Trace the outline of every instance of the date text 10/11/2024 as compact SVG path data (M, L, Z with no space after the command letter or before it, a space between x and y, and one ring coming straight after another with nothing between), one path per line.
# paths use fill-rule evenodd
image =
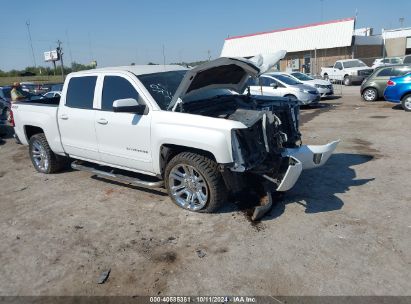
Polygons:
M150 303L225 303L229 302L236 303L256 303L256 297L240 296L197 296L193 297L185 296L165 296L161 297L157 296L155 297L150 297Z

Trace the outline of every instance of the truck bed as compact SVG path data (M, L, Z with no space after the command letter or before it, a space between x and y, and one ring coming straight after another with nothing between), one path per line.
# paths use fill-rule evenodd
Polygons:
M24 104L42 106L58 106L60 101L60 97L52 97L54 98L35 99L31 99L19 101L18 104Z
M59 97L53 98L20 101L12 104L12 109L15 125L15 133L23 144L27 145L28 141L27 134L32 127L40 128L46 136L51 149L56 153L64 153L61 143L58 124L57 120Z

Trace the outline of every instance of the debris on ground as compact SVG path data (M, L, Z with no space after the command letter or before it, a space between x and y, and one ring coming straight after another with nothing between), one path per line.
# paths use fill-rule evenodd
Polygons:
M15 191L16 192L18 192L26 190L26 189L29 187L26 186L22 187Z
M259 202L259 206L255 207L253 214L251 218L252 221L257 221L261 219L271 208L273 204L272 194L271 191L267 191L267 192L266 196L262 197Z
M107 280L110 274L111 270L110 268L102 272L101 273L97 281L97 284L104 284Z
M84 227L80 225L76 225L73 227L77 230L83 229Z
M197 249L196 252L199 258L202 258L206 256L206 252L201 249Z

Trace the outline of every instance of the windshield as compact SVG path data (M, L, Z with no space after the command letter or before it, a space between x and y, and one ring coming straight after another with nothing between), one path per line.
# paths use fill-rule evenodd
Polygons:
M366 64L363 62L359 60L353 60L349 61L343 62L344 68L348 68L361 67L366 67Z
M301 82L297 81L290 77L285 75L270 75L274 78L288 85L295 85L302 84Z
M140 80L162 110L167 110L168 106L169 106L174 95L184 76L187 71L185 70L177 70L179 71L174 71L155 73L151 74L139 75L136 77Z
M306 81L313 80L315 79L303 73L296 72L298 73L291 73L291 75L298 79L302 81Z

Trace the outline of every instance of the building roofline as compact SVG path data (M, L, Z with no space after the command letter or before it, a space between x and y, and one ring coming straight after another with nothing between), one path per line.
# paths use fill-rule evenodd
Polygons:
M397 32L411 30L411 27L403 27L405 28L389 29L383 29L382 33L391 32Z
M340 19L322 22L313 23L300 26L285 28L270 31L260 32L250 34L235 36L226 38L225 40L230 40L248 37L273 33L286 31L299 29L324 25L329 24L337 23L355 20L355 17L351 17L349 18Z

